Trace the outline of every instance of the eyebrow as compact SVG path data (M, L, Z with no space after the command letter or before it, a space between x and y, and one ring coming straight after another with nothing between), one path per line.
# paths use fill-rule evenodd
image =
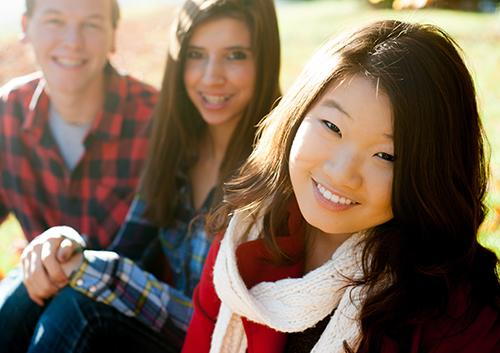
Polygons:
M245 50L249 51L253 50L249 47L240 46L236 45L238 46L232 46L223 48L226 50ZM203 50L207 48L203 47L202 47L194 45L189 45L188 47L192 49L194 49Z
M60 11L55 9L47 9L41 14L44 15L60 15L64 14ZM96 13L97 14L93 14L86 16L87 19L98 20L104 20L104 16L100 14Z
M321 103L323 104L322 105L327 107L334 108L338 110L351 119L353 119L339 103L332 99L327 99Z
M87 16L87 19L98 20L103 20L106 18L103 15L99 14L94 14Z
M338 110L351 119L353 119L352 118L340 104L336 101L332 99L327 99L321 104L324 106L334 108ZM387 138L393 140L393 135L388 133L383 133L382 135Z

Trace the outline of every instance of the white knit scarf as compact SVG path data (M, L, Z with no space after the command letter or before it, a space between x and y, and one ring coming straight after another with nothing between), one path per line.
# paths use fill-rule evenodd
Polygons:
M241 211L235 213L223 238L214 268L214 283L216 291L221 301L221 305L212 338L210 353L244 353L248 345L241 319L243 317L281 332L300 332L312 327L336 309L323 333L311 352L318 353L344 353L344 340L355 352L360 342L360 329L358 319L358 313L362 299L361 287L345 288L348 282L345 278L358 278L361 274L360 258L362 249L358 245L361 233L354 234L337 249L330 260L320 267L308 273L301 278L280 280L275 282L262 282L248 290L240 276L237 266L236 249L241 242L257 239L262 227L262 219L255 220ZM251 226L249 236L243 239L243 232Z

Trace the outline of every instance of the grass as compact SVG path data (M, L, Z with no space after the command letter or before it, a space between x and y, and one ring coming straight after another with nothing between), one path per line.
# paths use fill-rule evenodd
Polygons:
M22 231L17 220L13 216L9 216L7 220L0 225L0 279L19 262L22 247L24 244L24 239L22 236Z
M282 86L286 89L291 83L300 71L304 63L319 45L332 35L358 24L381 19L391 18L437 24L453 35L464 50L467 61L476 81L485 129L490 140L493 179L487 200L491 211L480 232L481 243L495 250L500 257L500 84L500 17L500 13L492 14L484 14L435 9L397 12L389 10L375 10L366 6L363 0L322 0L301 2L279 2L278 11L283 50L282 71ZM172 5L151 5L138 8L136 4L133 8L124 8L122 21L118 35L118 49L112 60L120 68L147 82L159 87L164 67L169 24L173 11ZM0 34L0 85L15 76L31 72L34 68L33 60L26 48L17 41L17 34L12 31ZM15 219L11 218L0 227L0 272L9 270L18 260L15 242L22 238L19 227Z

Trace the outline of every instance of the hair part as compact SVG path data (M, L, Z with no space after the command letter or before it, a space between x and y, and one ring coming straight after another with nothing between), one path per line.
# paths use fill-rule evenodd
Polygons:
M112 8L111 9L111 16L112 26L115 30L117 28L120 18L120 8L117 0L110 0ZM27 18L32 17L32 16L35 10L35 0L25 0L25 10L24 14Z
M187 170L196 162L200 138L206 130L207 125L187 95L183 78L186 51L191 36L197 26L208 21L225 17L237 18L247 25L251 35L253 55L255 59L256 71L255 88L251 99L232 135L219 171L218 184L213 202L214 206L222 200L221 184L229 178L246 159L251 152L255 136L257 123L271 110L272 106L281 94L279 86L280 54L280 44L277 19L273 0L187 0L178 13L173 23L160 97L153 116L153 128L148 157L141 184L141 193L148 205L147 216L157 226L169 226L173 220L173 212L178 201L178 189L175 183L178 170Z

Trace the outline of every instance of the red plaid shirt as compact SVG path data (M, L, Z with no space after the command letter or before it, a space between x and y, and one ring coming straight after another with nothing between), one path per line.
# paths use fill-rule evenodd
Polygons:
M0 89L0 223L11 212L17 217L27 238L31 240L49 227L57 225L70 225L84 235L90 248L104 248L109 245L125 218L136 187L146 154L150 116L157 99L157 93L155 89L128 76L120 75L110 66L106 67L107 87L103 110L96 116L84 141L85 153L72 171L66 165L48 125L48 116L50 100L44 89L45 83L40 74L15 79Z

